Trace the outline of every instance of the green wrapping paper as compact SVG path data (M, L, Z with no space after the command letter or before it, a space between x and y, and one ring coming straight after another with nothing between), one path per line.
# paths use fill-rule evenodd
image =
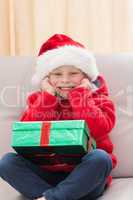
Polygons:
M90 134L89 129L85 121L86 120L61 120L59 121L53 121L19 122L14 122L12 128L12 142L11 146L19 153L33 161L36 161L41 164L52 164L56 161L65 162L69 163L72 162L79 162L79 156L80 156L88 152L88 148L96 148L96 142L91 138ZM88 140L89 142L90 147L88 147Z

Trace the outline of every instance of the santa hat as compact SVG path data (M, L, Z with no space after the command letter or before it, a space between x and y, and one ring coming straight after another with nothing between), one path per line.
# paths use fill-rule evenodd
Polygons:
M44 76L48 75L52 70L60 66L65 65L72 65L78 68L84 72L90 77L92 81L96 80L97 77L99 73L96 65L96 61L95 58L92 53L87 50L83 45L69 37L63 34L55 34L46 41L41 47L39 53L37 57L37 62L36 71L32 78L32 84L35 85L39 85Z

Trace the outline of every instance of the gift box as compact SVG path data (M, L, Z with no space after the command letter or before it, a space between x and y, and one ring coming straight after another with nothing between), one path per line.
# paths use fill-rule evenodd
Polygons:
M42 121L22 122L18 121L13 123L12 132L12 147L20 154L27 158L40 164L50 164L62 162L73 163L73 162L77 163L80 161L81 155L87 153L89 148L96 148L96 144L92 137L90 136L90 132L85 120L61 120L59 121Z

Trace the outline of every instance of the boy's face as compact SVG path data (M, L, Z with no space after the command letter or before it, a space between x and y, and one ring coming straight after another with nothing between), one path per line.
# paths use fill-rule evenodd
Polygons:
M61 96L63 96L64 98L68 98L67 97L69 90L70 90L75 87L79 85L80 85L81 80L86 77L84 73L79 69L73 66L68 66L65 65L61 66L55 69L49 73L49 76L48 76L51 83L57 90Z

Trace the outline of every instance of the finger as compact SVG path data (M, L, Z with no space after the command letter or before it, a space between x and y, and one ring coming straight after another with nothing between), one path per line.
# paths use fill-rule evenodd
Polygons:
M55 84L51 84L53 83L49 80L48 79L48 84L55 89L56 89L56 88Z
M85 85L81 84L77 86L74 88L85 87L83 86Z
M87 78L83 78L85 79L82 79L82 83L89 83L89 80Z
M53 85L49 79L47 80L50 85L53 86Z
M44 84L48 83L48 79L46 78L42 80L42 84Z

